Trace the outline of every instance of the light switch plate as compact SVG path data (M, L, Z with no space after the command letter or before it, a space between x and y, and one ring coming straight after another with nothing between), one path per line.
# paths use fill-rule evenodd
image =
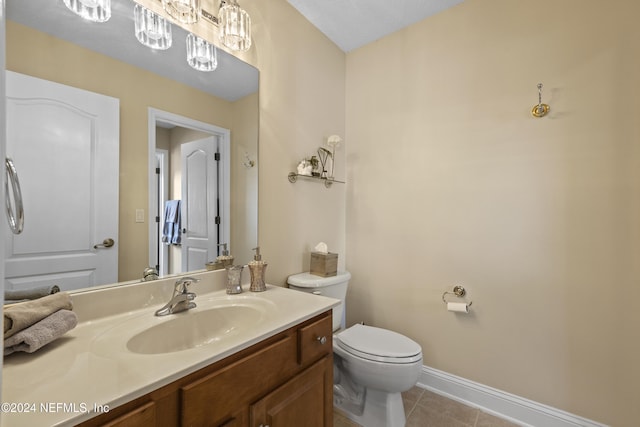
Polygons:
M144 223L144 209L136 209L135 214L135 222L138 223Z

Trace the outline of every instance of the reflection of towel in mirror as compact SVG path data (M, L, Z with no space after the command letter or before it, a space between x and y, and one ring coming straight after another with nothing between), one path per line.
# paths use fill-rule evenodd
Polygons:
M4 340L4 356L20 351L31 353L60 337L77 325L77 316L73 311L67 310L59 310L27 328Z
M31 300L36 299L59 292L60 288L56 285L51 285L49 286L44 286L27 289L4 290L4 295L5 303L16 302L24 300Z
M168 200L165 203L164 219L165 218L163 229L162 241L168 245L173 244L181 244L181 228L180 200Z
M34 300L15 304L4 307L4 337L5 339L26 328L36 323L55 312L62 309L72 310L72 302L70 296L67 292L61 292Z

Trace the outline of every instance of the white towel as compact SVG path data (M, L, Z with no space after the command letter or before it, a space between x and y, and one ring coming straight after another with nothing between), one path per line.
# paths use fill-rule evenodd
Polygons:
M4 340L4 356L20 351L32 353L49 343L60 337L77 325L77 316L73 311L67 310L59 310L29 327Z

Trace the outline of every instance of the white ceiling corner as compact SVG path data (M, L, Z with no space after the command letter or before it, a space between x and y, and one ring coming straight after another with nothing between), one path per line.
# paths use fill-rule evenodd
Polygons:
M464 0L286 0L341 49L345 52L358 48L424 19L446 9L462 2Z

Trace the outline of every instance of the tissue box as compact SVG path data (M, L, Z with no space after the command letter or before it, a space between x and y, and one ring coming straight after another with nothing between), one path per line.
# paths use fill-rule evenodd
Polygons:
M334 253L326 253L312 252L310 262L310 274L326 277L336 276L337 272L338 254Z

